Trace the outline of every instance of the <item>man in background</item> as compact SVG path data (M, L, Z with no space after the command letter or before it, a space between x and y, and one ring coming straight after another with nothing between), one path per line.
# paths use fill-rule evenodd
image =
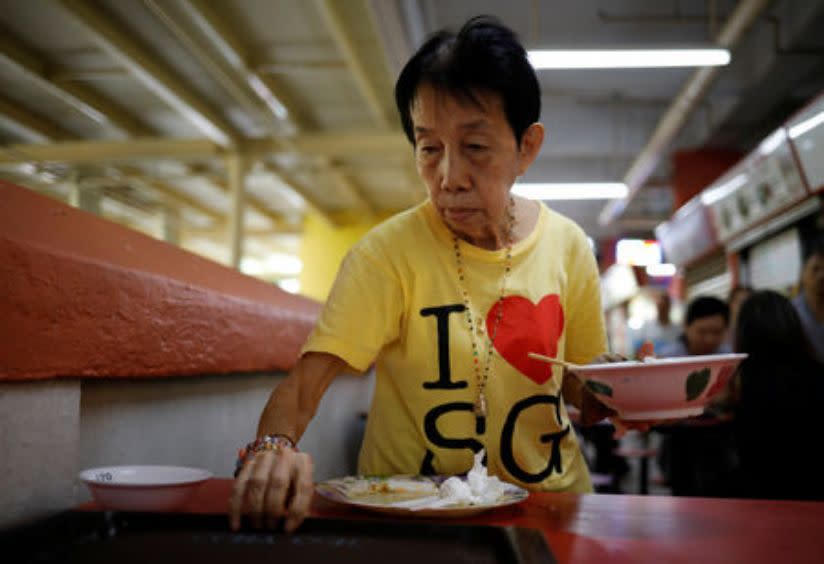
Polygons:
M729 494L729 478L737 462L734 456L734 440L728 416L708 410L702 417L688 420L655 429L663 433L657 460L660 469L673 495L685 496L723 497ZM727 353L731 352L726 336L729 322L729 308L725 301L709 296L702 296L694 299L688 305L685 320L684 332L674 343L655 352L661 357L673 357Z
M671 357L714 354L731 352L729 344L725 342L729 320L729 306L723 301L713 296L700 296L691 301L687 309L683 334L673 342L655 351L658 357Z
M824 363L824 237L820 236L806 248L804 264L802 269L799 295L793 300L793 304L798 312L809 341L819 361Z

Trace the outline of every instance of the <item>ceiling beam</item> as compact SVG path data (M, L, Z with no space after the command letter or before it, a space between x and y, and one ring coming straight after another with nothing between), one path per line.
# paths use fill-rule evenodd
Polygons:
M316 0L316 5L322 18L343 56L347 66L359 90L366 101L369 109L378 124L383 127L388 127L390 123L385 111L376 87L370 74L357 52L354 41L344 24L338 8L339 4L331 0Z
M222 148L208 139L186 139L148 138L123 141L70 141L54 143L46 145L36 144L15 144L4 147L0 146L0 164L18 164L28 162L103 163L126 162L155 159L187 159L207 157L220 157L224 152Z
M328 213L312 195L308 187L287 171L267 161L263 161L264 170L280 178L283 184L292 189L295 194L302 199L310 210L319 216L331 225L338 225L338 220Z
M406 2L387 2L383 0L366 0L367 11L370 17L372 25L380 41L389 79L394 81L394 77L399 75L403 67L415 51L415 43L410 39L409 28L416 28L422 26L422 17L421 8L418 3Z
M200 213L209 217L219 225L224 225L226 221L226 213L208 206L201 200L185 193L173 184L147 174L136 166L121 166L111 169L114 175L125 180L142 184L159 193L170 203L180 206L188 207ZM290 229L291 224L284 219L283 215L267 208L259 198L247 192L246 197L250 205L254 210L268 219L272 224L270 231L277 232ZM191 176L201 176L224 192L228 192L228 186L226 180L215 175L203 174L193 170Z
M123 172L129 177L145 183L156 190L205 214L220 222L224 222L226 218L226 213L208 207L200 200L186 194L168 181L146 173L137 167L133 166L120 166L116 170ZM256 196L247 191L246 198L251 208L268 219L277 229L287 223L281 213L271 210ZM184 178L201 177L225 193L229 192L228 182L225 177L208 171L204 171L192 166L187 166Z
M298 235L304 232L302 224L290 225L277 226L277 228L261 228L255 229L245 228L244 233L247 238L254 237L272 237L280 235ZM224 224L217 226L204 228L196 227L186 227L184 237L224 237L226 233L226 228Z
M357 131L326 133L307 133L291 139L289 148L281 140L273 139L250 140L243 145L246 152L266 154L283 153L289 153L290 149L300 154L331 157L396 156L410 156L413 152L401 130L365 130Z
M371 217L375 215L376 211L375 207L365 195L361 187L353 179L349 174L332 164L331 169L332 176L335 182L355 203L355 207L361 210Z
M225 220L225 214L208 206L200 200L189 195L179 190L175 187L167 182L147 175L137 167L131 166L120 166L111 171L118 178L139 183L160 194L169 203L173 203L179 206L183 206L188 207L200 213L209 217L216 222L221 222Z
M0 57L31 81L85 116L98 124L111 127L124 136L142 136L152 134L149 129L123 109L92 90L80 84L61 82L56 82L53 77L60 74L60 70L53 69L49 62L3 30L0 30Z
M0 164L16 164L28 162L103 163L114 161L127 162L155 159L175 159L179 160L218 157L226 155L223 147L207 139L142 138L125 141L67 141L47 145L33 144L15 144L0 148ZM306 134L295 138L289 145L275 138L248 141L243 144L243 153L253 157L264 158L282 154L295 154L335 158L350 157L409 158L411 150L403 135L399 131L372 131Z
M11 122L24 133L26 137L32 138L36 141L40 142L70 138L70 135L61 128L49 121L21 107L17 104L5 98L0 97L0 116Z
M271 221L274 226L278 227L286 223L283 214L270 209L259 197L247 190L245 194L245 199L251 208ZM215 175L206 175L206 179L227 194L230 190L228 180L224 177L219 177Z
M219 83L232 98L247 112L252 116L262 117L257 97L247 88L240 84L232 72L219 62L214 49L202 39L202 34L197 33L190 22L185 17L181 17L179 7L184 6L189 10L189 2L172 3L155 0L142 0L143 4L160 20L178 41L200 64L215 81Z
M612 200L604 206L599 215L598 222L601 226L607 226L623 214L632 200L654 172L667 150L683 127L694 110L702 101L716 77L722 72L723 67L704 67L695 69L659 119L653 132L624 175L623 181L629 189L628 195L622 199ZM742 37L769 5L769 0L740 0L731 14L726 20L715 41L716 46L731 50L738 44Z
M273 79L258 72L253 66L244 43L234 30L227 26L223 17L214 10L217 3L198 0L180 0L179 4L199 29L208 39L212 47L233 70L251 92L263 103L270 113L278 122L291 124L293 130L289 133L295 133L296 128L303 128L307 127L306 118L297 109L297 104L286 95L282 87ZM156 4L157 0L149 0Z
M87 0L59 0L60 3L89 34L98 45L128 70L149 89L185 118L210 139L221 146L229 146L234 144L236 135L230 124L217 112L193 93L193 88L178 78L178 74L159 62L156 54L152 53L127 31L104 13L101 7Z

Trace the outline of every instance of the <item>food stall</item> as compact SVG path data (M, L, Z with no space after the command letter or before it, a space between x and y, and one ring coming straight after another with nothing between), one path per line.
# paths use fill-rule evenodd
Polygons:
M731 283L726 267L726 261L712 221L708 211L700 198L696 196L677 210L672 219L659 225L654 232L662 246L666 259L680 268L682 284L680 290L681 298L688 299L695 295L702 294L720 295L725 297Z
M774 289L789 294L796 285L801 266L802 247L806 239L822 229L820 192L824 191L824 158L824 94L767 137L752 151L657 228L656 235L663 245L667 257L684 271L686 298L705 293L725 298L731 288L737 285Z
M765 139L754 151L702 193L701 198L712 214L715 226L728 254L737 256L738 270L733 276L741 283L758 288L770 288L787 292L795 285L800 268L801 248L801 231L809 220L820 208L819 198L811 197L790 141L789 128L782 126ZM783 268L775 269L774 264L781 264Z

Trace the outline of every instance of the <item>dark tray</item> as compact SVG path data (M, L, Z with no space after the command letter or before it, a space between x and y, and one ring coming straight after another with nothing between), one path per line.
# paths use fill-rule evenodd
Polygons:
M0 532L0 554L4 563L46 563L67 562L128 564L133 563L165 563L206 564L226 562L274 562L341 563L386 562L393 564L419 564L550 563L556 562L541 531L526 528L397 521L307 519L294 534L246 529L236 533L228 531L228 518L222 515L132 513L68 511L49 518Z

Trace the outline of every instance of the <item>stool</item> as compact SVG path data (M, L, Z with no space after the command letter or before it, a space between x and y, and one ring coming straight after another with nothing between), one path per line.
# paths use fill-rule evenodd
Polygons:
M639 492L642 496L648 494L649 476L649 460L656 457L658 453L658 449L654 448L619 448L614 451L616 455L621 457L640 460L639 485Z

